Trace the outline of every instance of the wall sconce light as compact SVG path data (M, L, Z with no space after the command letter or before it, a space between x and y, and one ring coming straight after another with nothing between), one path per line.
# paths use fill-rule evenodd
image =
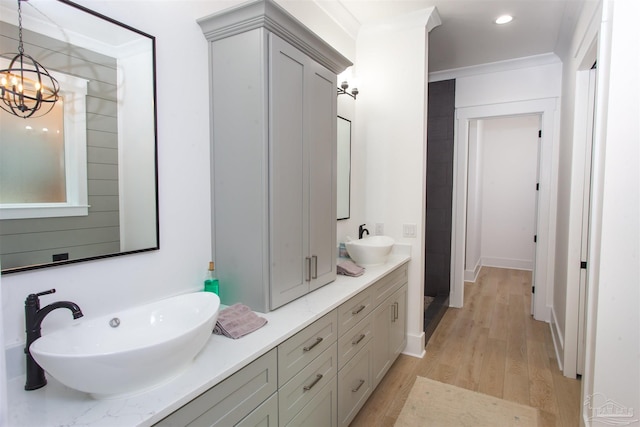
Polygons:
M18 0L18 53L1 54L1 57L15 55L7 68L0 70L0 92L2 100L0 108L16 116L24 118L31 117L44 106L49 107L41 111L36 117L45 115L50 111L59 98L59 85L56 79L39 63L32 57L24 53L22 34L23 30L22 25L21 2L26 0Z
M344 94L351 96L355 101L355 99L359 92L357 88L354 87L351 91L351 93L347 92L347 90L349 86L347 81L343 81L341 84L341 87L337 88L337 94L338 96Z

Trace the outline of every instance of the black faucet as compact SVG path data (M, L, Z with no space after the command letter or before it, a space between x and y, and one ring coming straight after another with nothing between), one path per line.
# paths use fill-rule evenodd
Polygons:
M369 231L365 228L363 227L367 224L363 224L359 226L359 239L362 239L365 232L366 232L367 235L369 235Z
M26 346L24 350L26 357L26 379L25 390L35 390L45 386L47 382L44 371L36 362L33 358L29 349L31 344L37 339L41 337L41 324L44 318L52 311L59 308L66 308L71 310L74 320L82 317L83 313L77 304L67 301L59 301L48 305L41 309L39 297L45 295L55 293L55 288L41 293L27 295L25 302Z

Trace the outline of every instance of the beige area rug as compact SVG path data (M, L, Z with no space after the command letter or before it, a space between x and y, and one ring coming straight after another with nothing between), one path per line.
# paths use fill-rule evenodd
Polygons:
M421 377L417 377L404 406L395 424L396 427L424 427L428 426L439 427L479 427L483 426L492 427L514 426L523 427L537 427L537 409L454 386Z

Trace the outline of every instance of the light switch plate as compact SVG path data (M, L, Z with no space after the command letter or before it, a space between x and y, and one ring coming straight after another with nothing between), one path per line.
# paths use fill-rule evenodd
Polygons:
M415 224L403 224L403 237L408 238L413 238L417 237L417 225Z

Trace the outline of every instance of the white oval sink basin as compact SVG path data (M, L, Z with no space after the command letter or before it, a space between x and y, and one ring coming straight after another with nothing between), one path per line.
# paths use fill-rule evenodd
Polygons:
M369 266L373 266L385 264L388 256L394 244L394 240L387 236L372 236L357 240L352 240L345 242L346 249L349 255L356 264L364 267Z
M180 374L191 362L209 340L218 316L220 301L217 295L207 292L198 292L173 297L97 318L75 321L73 325L42 336L30 346L31 355L45 371L62 383L72 388L89 393L96 398L118 398L140 393L165 383Z

